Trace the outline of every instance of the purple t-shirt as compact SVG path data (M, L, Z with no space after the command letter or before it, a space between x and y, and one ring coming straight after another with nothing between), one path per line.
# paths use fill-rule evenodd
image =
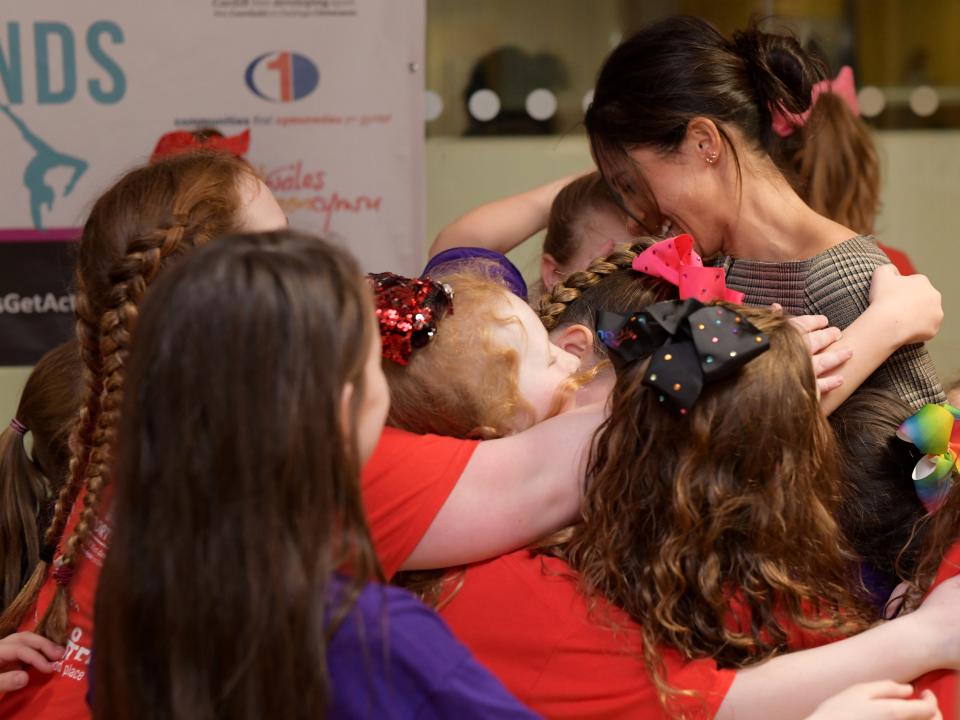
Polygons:
M364 588L355 604L330 641L327 651L331 705L328 717L332 720L429 720L455 717L459 720L535 720L539 717L516 700L493 675L475 660L468 649L454 637L442 619L408 592L391 586L371 583ZM92 707L95 663L91 662L86 702ZM342 581L334 577L334 594L342 587Z
M519 703L494 676L475 660L468 649L455 638L440 617L407 592L398 588L371 583L362 592L355 606L334 635L328 647L328 664L332 694L331 718L410 719L425 720L456 717L460 720L503 718L510 720L529 720L538 717Z

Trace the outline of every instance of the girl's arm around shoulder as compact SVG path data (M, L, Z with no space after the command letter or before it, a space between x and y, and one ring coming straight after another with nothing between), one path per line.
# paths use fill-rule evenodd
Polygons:
M716 716L718 720L760 720L773 717L783 720L799 720L808 716L825 700L855 684L890 679L900 682L908 682L934 669L955 669L960 667L960 613L955 612L960 602L960 576L947 581L935 589L916 612L876 626L858 635L820 647L779 656L758 665L739 670Z
M403 565L403 570L449 567L488 559L520 548L571 523L578 517L588 454L593 435L605 417L602 405L596 404L554 417L512 437L481 442L471 457L455 486L418 545Z
M836 371L843 377L843 385L823 395L821 405L825 414L829 414L841 404L879 367L902 346L925 342L936 336L943 318L941 295L924 275L901 276L894 265L880 265L874 272L869 295L869 305L861 315L845 329L839 344L852 350L852 357Z

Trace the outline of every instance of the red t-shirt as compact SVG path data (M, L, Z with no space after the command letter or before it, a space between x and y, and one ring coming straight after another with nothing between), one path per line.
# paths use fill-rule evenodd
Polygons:
M78 556L70 589L73 602L68 615L68 635L65 658L56 665L57 669L49 675L28 669L30 680L26 687L0 697L0 716L6 720L77 720L91 717L87 703L88 675L93 633L93 613L97 584L111 531L109 512L97 514L94 528ZM34 605L25 615L19 629L23 631L33 630L43 612L49 605L57 588L51 572L49 573ZM69 537L78 521L83 505L83 493L74 505L63 538ZM109 507L111 493L108 487L102 496L101 507Z
M603 601L596 601L591 612L588 602L578 590L571 568L558 558L535 556L523 550L468 567L461 587L440 613L458 637L522 702L548 718L594 718L641 719L666 717L642 658L642 643L639 630L624 612ZM678 699L677 709L692 718L713 718L736 674L734 670L720 670L712 659L686 661L676 650L664 649L661 653L668 681L675 687L697 691L697 697Z
M878 243L878 247L885 253L902 275L911 275L916 274L916 270L913 265L908 256L903 252L894 248Z
M368 520L381 563L388 578L396 573L420 541L455 485L479 442L434 436L422 436L386 428L373 456L363 471L362 488ZM25 688L0 697L0 716L6 720L67 720L87 718L91 715L86 703L87 677L93 634L93 613L97 584L110 533L109 517L107 513L98 516L95 528L78 558L70 588L73 603L69 615L67 652L57 671L49 675L30 670L30 681ZM54 595L56 585L50 572L34 605L24 617L19 630L32 630ZM64 537L70 537L84 503L82 493L70 514ZM101 507L109 507L109 494L105 492Z
M388 427L384 430L376 449L361 473L361 487L367 520L378 557L388 580L401 568L423 537L456 484L480 442L434 435L419 435Z
M957 713L958 679L958 672L950 670L940 670L925 674L914 683L915 689L918 693L926 689L932 690L937 697L938 702L943 719L951 719L960 717ZM960 542L954 544L946 554L939 568L931 589L960 573Z

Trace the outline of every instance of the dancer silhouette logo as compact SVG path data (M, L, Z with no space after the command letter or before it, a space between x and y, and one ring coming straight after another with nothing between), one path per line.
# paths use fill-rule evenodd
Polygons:
M64 167L72 170L72 175L64 189L64 197L70 195L80 178L88 168L88 163L84 160L58 152L29 129L26 124L5 105L0 105L0 109L15 125L25 141L33 150L34 156L27 164L23 174L23 182L29 193L31 217L34 229L43 229L42 207L46 207L47 211L52 211L56 197L55 190L45 181L48 172L57 168Z
M320 76L316 65L305 56L287 51L264 53L252 61L247 67L245 73L245 81L248 88L259 97L270 102L291 102L304 98L315 90L319 83Z

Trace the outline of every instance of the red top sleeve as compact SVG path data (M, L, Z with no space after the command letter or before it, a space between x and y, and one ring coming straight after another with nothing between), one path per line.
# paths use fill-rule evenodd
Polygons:
M930 689L936 696L941 713L944 718L951 718L960 717L957 713L958 707L958 690L958 673L951 670L938 670L924 675L914 682L915 691L919 693L926 689ZM931 590L948 579L960 574L960 541L952 546L945 556L939 568L933 584Z
M459 479L479 442L435 435L419 435L387 427L362 473L361 486L366 515L376 551L385 575L388 580L401 568L423 537Z
M878 247L883 251L903 276L916 274L916 270L908 256L903 252L894 248L878 243Z

